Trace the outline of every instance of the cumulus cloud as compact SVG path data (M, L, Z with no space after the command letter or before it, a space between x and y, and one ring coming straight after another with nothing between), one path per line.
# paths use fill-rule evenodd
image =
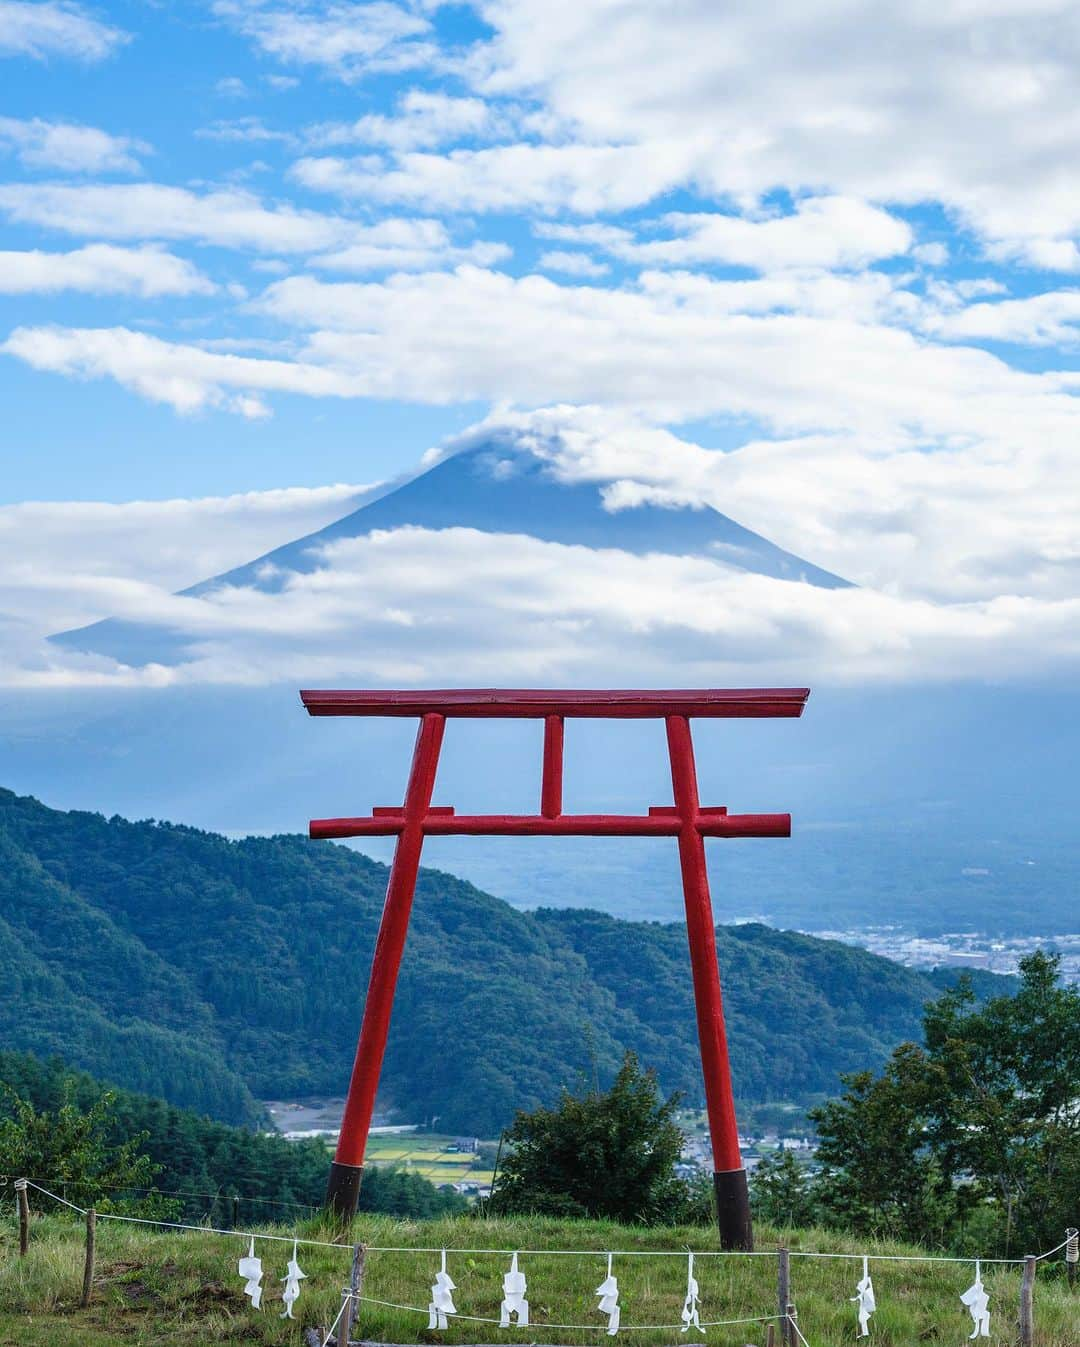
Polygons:
M1033 649L1043 672L1075 666L1080 650L1080 600L999 599L945 606L863 590L832 591L737 573L717 562L693 557L644 557L464 529L433 531L405 528L331 544L313 573L276 575L273 591L226 586L197 597L168 596L143 583L116 587L116 612L158 630L187 651L174 668L113 669L119 679L252 683L350 676L366 681L445 682L448 667L465 682L514 677L542 682L624 678L627 666L643 681L737 682L748 677L783 682L827 673L832 681L912 678L1031 674ZM76 682L86 661L52 653L46 669L9 671L4 681L56 680L60 666ZM95 660L84 671L93 682L103 679L102 661Z
M952 340L977 339L1035 345L1074 345L1077 339L1080 320L1080 289L1047 292L1018 299L1004 299L958 306L925 316L922 326L936 336Z
M462 148L439 154L414 151L401 154L390 165L377 158L304 157L292 167L295 178L307 188L353 198L393 203L424 204L424 208L452 211L505 211L523 208L552 213L566 209L585 214L633 208L686 181L694 155L693 144L676 140L664 145L605 145L512 143L476 149Z
M430 64L438 51L430 40L431 23L412 6L395 4L385 0L369 0L365 3L339 2L264 3L260 0L220 0L213 6L217 14L253 41L261 52L287 63L316 66L349 83L371 73L406 70Z
M510 248L505 244L480 240L464 245L455 244L444 222L432 219L388 218L370 226L356 228L352 243L335 251L321 254L311 259L312 266L327 270L358 273L377 270L416 271L465 263L486 266L499 262L510 256Z
M78 173L135 172L141 167L137 155L147 153L150 147L129 137L112 135L97 128L75 124L50 122L40 118L26 119L0 117L0 148L14 152L23 165L33 168L46 168Z
M109 616L135 593L155 599L233 567L345 515L363 499L371 487L341 484L323 488L290 488L217 497L116 503L75 501L33 502L0 506L0 610L21 624L25 634L40 636Z
M451 451L485 442L522 447L541 458L561 481L596 483L609 510L630 509L645 503L679 507L709 504L799 555L882 592L951 605L988 601L996 595L1061 602L1080 593L1080 547L1073 522L1080 510L1080 465L1063 438L1058 443L1019 435L1010 440L958 436L932 453L923 452L922 441L848 433L806 434L788 439L752 439L728 453L711 450L613 408L552 407L531 411L501 411L451 443Z
M238 190L215 190L202 193L162 184L101 184L19 183L0 186L0 210L19 223L34 224L70 233L109 238L189 239L203 243L268 252L297 253L348 245L360 227L342 218L297 209L290 206L266 206L254 193Z
M568 0L483 0L480 10L496 32L472 66L478 87L488 95L536 98L581 144L629 146L623 164L651 155L670 166L675 180L722 199L752 202L774 190L829 192L881 202L939 202L954 210L993 243L1035 265L1075 269L1080 260L1072 239L1080 226L1080 205L1069 171L1080 123L1073 87L1080 40L1072 0L994 0L993 5L884 3L855 9L842 0L784 0L772 6L692 0L680 4L677 23L665 8L618 0L597 7Z
M907 252L912 244L912 231L906 223L862 201L826 196L799 201L792 213L751 218L715 213L671 213L649 226L651 232L663 229L671 238L640 238L628 230L611 226L539 225L539 236L569 242L583 242L602 248L624 261L646 266L683 266L707 263L722 263L768 272L789 268L831 269L864 267L873 262Z
M600 278L610 271L610 267L605 263L600 262L583 252L564 250L550 250L544 252L537 261L540 270L553 271L568 275L590 278Z
M97 294L135 295L144 298L213 293L216 287L188 261L151 246L129 249L103 244L96 244L65 253L36 250L0 251L0 294L52 293L70 291Z
M442 221L387 217L373 224L286 206L267 205L254 193L234 189L200 192L153 183L113 184L19 183L0 185L0 210L19 223L39 225L73 234L116 239L157 239L180 240L271 254L314 254L319 265L341 270L412 269L470 261L486 266L509 255L507 246L480 241L458 246Z
M89 62L103 60L129 39L124 32L95 18L79 4L56 0L0 0L0 55L27 56L41 60L56 56L78 59Z
M270 413L260 394L270 389L320 396L356 396L354 387L347 376L326 368L298 362L257 358L167 342L153 336L124 328L86 329L39 327L16 329L0 347L0 352L19 358L32 367L80 378L108 377L147 398L167 404L181 414L192 414L215 406L254 420Z
M306 137L310 144L325 147L353 144L385 147L398 151L433 147L467 137L479 136L491 132L497 123L492 106L481 98L452 96L438 91L411 89L401 96L394 115L368 114L350 123L326 123L308 128Z
M1079 558L1074 520L1080 512L1080 405L1075 374L1020 371L985 350L932 343L879 317L894 299L887 287L864 294L865 319L845 317L864 278L788 276L739 283L648 272L640 283L615 289L505 276L466 266L448 275L397 275L386 282L331 283L299 275L269 285L256 307L304 334L284 356L267 358L169 341L124 329L21 328L2 349L34 367L80 378L108 378L185 413L218 407L258 416L275 390L315 397L388 398L449 405L468 399L519 404L514 433L540 436L548 403L599 404L616 423L593 424L598 413L562 412L546 433L604 456L609 508L630 508L646 499L662 504L709 503L794 552L860 582L920 596L981 601L998 592L1058 597L1076 592ZM661 424L717 415L745 423L742 447L721 456L680 440ZM806 290L814 309L776 313L765 304ZM748 286L763 307L746 311Z

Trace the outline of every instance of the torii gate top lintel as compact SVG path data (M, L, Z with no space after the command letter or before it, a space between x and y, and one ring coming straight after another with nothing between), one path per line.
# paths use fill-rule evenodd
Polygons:
M699 718L764 718L801 716L810 693L808 688L780 689L631 690L464 689L387 691L373 690L303 690L299 696L311 716L407 717L435 713L448 717L483 718L541 718L551 715L573 718L660 718L675 714Z
M801 716L810 689L606 690L537 690L457 689L432 691L302 690L301 701L312 716L413 717L421 720L410 783L403 806L377 806L369 816L311 820L308 832L315 839L402 835L408 819L425 835L676 836L688 822L704 837L789 837L789 814L730 815L725 807L702 807L699 802L689 722L691 718L772 718ZM563 764L563 725L566 718L659 719L666 720L676 805L651 807L646 815L564 814L562 810ZM533 815L458 815L453 808L429 803L447 718L494 718L539 719L545 721L540 813Z
M397 839L375 951L355 1061L327 1194L328 1205L347 1216L355 1212L365 1152L424 839L442 835L525 836L670 836L678 840L692 977L713 1158L718 1227L724 1248L752 1248L752 1229L733 1100L704 843L706 837L788 837L791 827L790 814L729 814L726 808L705 806L700 803L690 724L692 718L793 718L802 715L810 689L614 690L305 690L300 696L311 716L412 717L419 721L414 754L402 805L377 807L367 816L311 820L310 836L322 839L385 835ZM651 807L645 815L563 814L563 731L566 718L661 719L665 722L674 804ZM507 718L544 720L540 813L527 815L458 815L453 808L431 804L447 718Z

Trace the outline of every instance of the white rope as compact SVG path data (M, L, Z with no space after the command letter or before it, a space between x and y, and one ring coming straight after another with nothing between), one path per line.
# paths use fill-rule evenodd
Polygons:
M796 1316L790 1314L785 1316L789 1324L794 1330L798 1337L805 1347L810 1347L809 1343L801 1331L796 1320Z
M1036 1260L1040 1261L1050 1257L1064 1249L1068 1246L1073 1237L1068 1235L1064 1241L1054 1248L1046 1252L1036 1256ZM989 1260L980 1260L984 1262Z
M54 1200L70 1208L83 1215L87 1214L86 1209L78 1206L64 1198L52 1193L29 1180L24 1180L25 1186L33 1188Z
M366 1303L424 1315L428 1314L428 1309L383 1300L363 1295L357 1298ZM702 1327L709 1327L769 1322L775 1319L774 1314L756 1317L714 1321L702 1321ZM550 1328L564 1330L596 1331L599 1326L595 1324L563 1324L544 1321L543 1323L531 1323L528 1328ZM682 1324L648 1324L634 1325L622 1323L619 1330L673 1330L682 1328ZM454 1318L471 1322L500 1325L500 1320L493 1317L485 1317L458 1313Z
M347 1293L343 1292L343 1298L341 1306L320 1347L328 1347L330 1339L334 1334L337 1327L346 1309L352 1303L353 1295L351 1291Z
M971 1257L920 1255L913 1254L899 1255L802 1251L788 1250L790 1257L831 1259L915 1262L969 1263L973 1261ZM608 1250L519 1249L463 1248L449 1247L446 1252L465 1255L509 1256L515 1252L524 1257L607 1257ZM98 1211L98 1218L170 1229L212 1234L233 1238L249 1237L253 1232L243 1230L226 1230L207 1226L157 1220ZM258 1239L290 1244L294 1242L311 1247L351 1250L352 1246L288 1235L256 1234ZM776 1258L777 1251L697 1250L695 1258L752 1257ZM611 1250L616 1257L685 1258L686 1250L631 1250ZM440 1254L443 1247L399 1246L368 1246L367 1253ZM28 1185L50 1198L85 1216L87 1210L27 1179ZM1024 1258L982 1258L984 1264L1022 1266ZM1067 1240L1050 1250L1035 1257L1041 1261L1066 1248Z

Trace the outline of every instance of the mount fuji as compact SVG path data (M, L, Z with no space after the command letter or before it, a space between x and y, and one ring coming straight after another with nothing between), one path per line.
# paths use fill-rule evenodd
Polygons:
M112 657L132 666L172 665L179 677L0 697L0 783L71 808L168 818L230 834L302 830L308 818L401 798L413 729L407 722L313 722L302 713L295 689L348 666L353 653L389 670L379 681L417 681L406 638L445 674L439 685L462 684L462 652L502 658L523 572L542 548L563 549L541 563L572 570L558 600L572 603L581 563L580 587L603 586L611 568L621 606L611 619L611 680L629 686L668 677L725 678L716 650L692 631L648 677L638 661L653 637L632 631L641 565L675 585L696 566L791 590L796 600L851 595L849 582L781 548L714 509L641 504L615 509L630 493L549 449L485 432L426 470L349 501L338 520L180 592L208 610L184 626L193 605L181 603L149 617L110 618L52 638L74 651ZM792 670L815 687L810 710L800 722L702 723L696 737L703 792L745 811L792 811L797 824L790 844L715 844L716 912L722 921L749 917L821 932L879 925L927 934L968 930L1035 935L1070 929L1072 884L1080 848L1075 828L1077 729L1071 688L962 680L922 683L806 678L796 650ZM526 907L584 905L648 919L677 919L682 905L670 846L643 841L631 850L608 841L433 839L425 859ZM583 721L568 738L568 785L575 808L635 813L668 797L663 745L643 728ZM439 773L440 801L485 812L528 808L539 766L535 724L479 723L449 737ZM222 624L241 622L255 607L257 618L301 651L282 674L273 647L257 648L247 667L273 676L234 682L184 678L184 667ZM318 664L320 629L304 626L308 604L349 587L334 664ZM423 603L460 599L438 624L368 625L396 602L407 610L413 585ZM469 572L471 585L499 584L502 605L484 608L472 589L460 594L455 546L481 558ZM524 590L526 635L540 642L561 613ZM724 604L729 590L711 585L670 600ZM573 613L562 629L569 646L590 636ZM372 545L413 533L423 537L415 551ZM366 603L388 574L393 586ZM539 662L532 681L551 681ZM363 849L385 858L375 839Z
M526 448L492 440L461 450L416 476L375 493L345 517L313 533L287 543L243 565L182 590L181 597L198 598L229 587L276 593L288 583L288 576L318 571L329 546L384 530L413 527L436 531L466 528L490 534L523 535L545 542L621 551L637 555L657 554L702 557L739 571L831 589L849 587L850 582L796 556L709 506L673 507L645 503L626 508L608 508L603 493L609 482L564 480L549 461ZM126 664L175 663L185 658L187 643L184 633L154 624L108 619L52 638L73 649L112 657Z

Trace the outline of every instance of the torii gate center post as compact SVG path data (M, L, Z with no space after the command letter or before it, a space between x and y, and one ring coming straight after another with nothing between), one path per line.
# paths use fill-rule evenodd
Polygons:
M429 691L302 691L302 702L312 716L417 717L419 726L403 805L373 809L371 816L311 820L310 837L319 839L396 835L397 840L373 959L356 1056L327 1191L327 1206L343 1217L352 1217L357 1207L366 1145L388 1035L394 991L402 957L425 836L669 836L677 838L685 903L690 958L711 1142L720 1240L723 1248L752 1249L752 1234L746 1177L739 1150L704 844L705 837L789 837L790 814L736 814L700 804L690 725L691 718L769 718L801 716L809 689L595 691L483 690ZM651 807L646 815L564 814L562 808L564 721L569 718L664 719L675 804ZM539 813L532 815L457 815L453 808L431 805L445 723L448 718L532 718L544 723Z

